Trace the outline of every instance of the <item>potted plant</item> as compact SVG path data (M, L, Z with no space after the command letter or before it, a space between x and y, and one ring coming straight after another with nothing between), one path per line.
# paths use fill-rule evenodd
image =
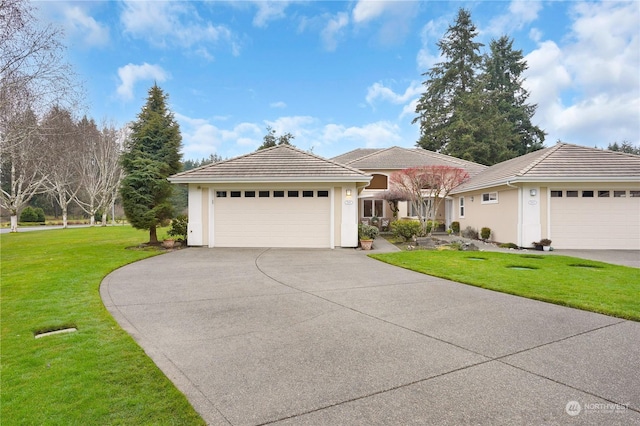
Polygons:
M552 240L544 238L546 239L542 239L538 242L533 242L533 244L536 248L538 250L550 251L551 247L550 248Z
M360 243L362 250L371 250L374 239L378 236L379 232L378 228L374 226L363 224L359 224L358 232Z
M552 241L549 239L541 239L540 241L540 245L541 245L543 250L546 251L550 251L551 247L550 248L551 244Z

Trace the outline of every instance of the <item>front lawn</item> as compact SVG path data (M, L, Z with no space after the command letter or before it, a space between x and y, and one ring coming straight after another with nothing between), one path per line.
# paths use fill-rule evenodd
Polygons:
M156 251L124 249L148 240L148 233L134 230L128 226L27 232L1 235L0 289L2 298L1 315L1 424L205 424L185 398L147 356L128 334L121 329L102 304L99 293L100 282L108 273L121 266L160 253ZM77 332L35 338L35 333L66 327L77 327Z
M444 251L413 251L379 254L373 254L371 257L400 267L443 278L488 289L632 320L640 321L640 269L557 255L516 254L492 252Z

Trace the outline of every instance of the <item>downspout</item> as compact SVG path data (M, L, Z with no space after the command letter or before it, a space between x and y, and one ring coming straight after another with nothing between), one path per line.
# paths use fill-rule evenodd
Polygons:
M523 228L522 219L523 221L522 204L522 188L514 185L507 181L506 184L508 187L518 189L518 208L517 231L517 239L518 239L517 243L519 247L522 247L523 235L522 237Z

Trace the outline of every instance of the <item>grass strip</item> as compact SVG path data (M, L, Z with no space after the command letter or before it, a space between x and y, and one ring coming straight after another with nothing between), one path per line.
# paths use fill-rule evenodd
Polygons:
M155 424L196 425L205 423L184 397L128 334L121 329L102 304L99 293L100 282L110 272L126 264L158 254L156 250L132 250L125 247L137 245L148 237L148 233L121 226L27 232L1 235L0 287L2 302L0 317L1 321L0 381L2 390L0 398L2 424ZM35 334L64 328L77 327L75 332L51 335L36 340Z
M561 305L632 320L640 321L640 269L558 255L517 254L492 252L436 251L418 251L372 254L371 257L393 265L430 275L470 285Z

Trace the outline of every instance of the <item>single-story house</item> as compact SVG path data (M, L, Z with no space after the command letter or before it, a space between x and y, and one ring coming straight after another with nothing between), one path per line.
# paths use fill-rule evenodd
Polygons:
M281 145L180 173L169 178L169 182L188 185L188 244L192 246L221 247L302 247L317 248L356 247L358 243L358 193L370 183L371 176L360 170L312 154L287 145Z
M376 217L389 219L393 216L388 203L379 196L390 188L390 178L393 173L406 168L429 165L445 165L463 168L471 178L452 192L437 215L437 219L449 226L452 221L459 221L462 229L468 226L479 230L483 227L491 228L493 241L511 242L525 248L544 238L551 239L553 248L640 249L640 156L562 143L489 167L417 148L357 149L329 160L287 145L282 145L174 175L169 180L174 183L188 184L189 216L188 243L193 246L224 247L356 247L358 222ZM398 217L416 216L408 202L401 202Z
M456 207L455 216L463 229L468 226L480 230L483 226L492 229L492 239L501 242L512 242L522 247L531 247L533 242L545 238L552 240L552 247L562 249L640 249L640 156L564 143L559 144L494 165L479 173L451 193Z
M391 189L390 180L393 174L404 169L423 166L448 166L464 169L471 178L484 170L487 166L419 148L410 149L395 146L384 149L356 149L336 157L332 157L332 160L369 173L372 177L371 183L361 192L359 199L360 221L369 221L374 217L390 219L394 216L387 201L381 198L385 191ZM449 227L454 217L453 199L449 198L441 205L439 210L436 214L436 219ZM398 218L407 217L413 218L418 216L411 204L402 200L398 205Z

